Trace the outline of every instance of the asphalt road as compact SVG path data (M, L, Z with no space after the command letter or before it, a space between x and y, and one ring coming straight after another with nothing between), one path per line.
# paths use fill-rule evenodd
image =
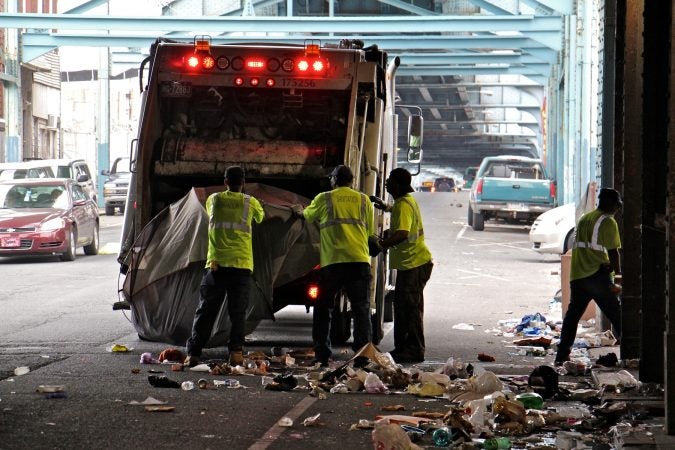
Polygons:
M231 448L370 448L370 432L347 430L360 419L374 419L383 404L401 403L410 409L444 410L443 401L430 405L407 395L329 395L326 400L316 400L304 391L274 392L262 390L260 377L239 377L249 389L178 390L153 388L147 382L147 366L138 365L140 352L160 352L167 344L141 341L124 313L110 309L117 297L116 243L120 232L121 216L102 217L101 241L105 255L85 256L80 249L75 262L62 262L52 257L0 259L2 286L0 297L0 448L124 448L146 446L165 448L213 448L225 445ZM425 292L425 328L427 351L426 369L438 368L450 356L475 363L479 351L493 355L497 361L484 366L497 372L524 373L551 359L517 355L514 349L506 346L508 340L493 333L500 319L516 319L538 311L549 317L549 303L558 289L560 257L540 255L530 249L527 227L487 224L483 233L466 226L467 192L454 193L418 193L424 219L425 236L434 256L434 272ZM263 322L248 339L247 349L268 351L271 346L303 348L311 346L311 315L296 307L280 311L275 322ZM283 416L294 416L298 420L320 412L323 426L276 429L273 424ZM149 395L176 406L174 413L149 413L127 404L133 400L143 401ZM68 398L47 400L34 391L41 384L65 384ZM129 354L112 354L105 349L114 343L123 343L135 349ZM201 375L188 372L175 373L162 366L174 380L197 380ZM394 347L390 331L379 347L385 351ZM13 371L18 366L30 366L29 374L14 377ZM473 330L452 328L461 324L472 325ZM347 346L335 353L348 357ZM131 368L142 368L141 374L131 374ZM217 348L209 356L218 356Z

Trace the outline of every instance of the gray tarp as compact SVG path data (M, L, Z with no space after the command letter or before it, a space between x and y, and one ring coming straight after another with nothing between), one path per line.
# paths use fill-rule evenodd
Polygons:
M127 259L129 266L123 285L123 295L131 306L132 323L141 338L183 346L190 334L206 258L208 217L203 205L208 194L224 190L223 186L216 187L193 189L184 197L161 212L143 229ZM245 192L264 202L265 220L253 226L254 265L253 283L247 314L248 327L262 319L274 319L272 289L304 276L319 264L319 233L317 228L293 217L288 206L295 204L308 205L308 199L267 185L251 183L246 185ZM225 301L216 321L208 346L226 345L230 327Z

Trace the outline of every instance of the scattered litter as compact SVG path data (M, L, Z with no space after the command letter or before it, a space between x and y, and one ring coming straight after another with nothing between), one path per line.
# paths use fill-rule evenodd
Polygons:
M194 382L190 381L185 381L181 383L181 389L187 391L193 390L195 387L195 386Z
M293 389L297 386L298 382L296 378L293 374L283 374L277 376L273 378L271 382L265 385L265 390L282 391L289 391Z
M232 379L226 379L224 380L213 380L213 382L214 386L219 387L234 388L238 388L243 387L239 381L240 380Z
M173 348L168 348L159 353L158 360L163 363L168 362L175 362L182 363L185 359L185 354L181 351L177 349Z
M370 372L366 377L364 381L364 387L367 393L375 394L376 393L387 393L389 390L387 386L381 381L377 374Z
M143 364L159 364L160 362L159 360L154 358L150 352L146 352L141 354L140 359L140 363Z
M195 372L209 372L211 371L210 367L206 364L202 363L190 368L189 370Z
M140 368L132 368L131 371L132 374L139 374L141 372Z
M129 352L133 350L133 348L122 344L115 344L111 346L109 346L106 348L108 352L119 353L125 353Z
M398 404L396 405L386 405L381 407L381 410L384 411L404 411L406 406Z
M50 393L61 392L65 391L65 386L63 385L39 385L36 391L40 393Z
M482 362L493 362L496 360L495 357L485 353L479 353L477 357L478 360Z
M148 396L146 399L141 402L134 400L131 401L127 404L132 405L139 405L143 406L154 405L163 405L167 403L166 401L162 401L154 398L155 397Z
M181 384L176 381L170 379L165 376L150 375L148 377L148 381L152 386L162 388L180 388Z
M453 329L462 330L472 330L476 329L471 325L466 323L459 323L452 326Z
M14 375L19 376L21 376L26 374L30 372L30 368L27 366L19 366L14 369Z
M305 427L315 426L319 424L318 420L320 416L320 413L318 413L314 415L306 418L302 422Z
M175 410L175 406L154 405L148 405L144 407L145 410L149 412L171 412Z
M420 447L413 443L411 441L407 433L399 426L392 423L377 423L372 433L372 441L374 449L419 449Z
M199 389L206 389L208 386L208 382L207 380L202 378L198 380L198 385Z
M285 416L280 419L279 420L277 423L278 426L283 427L292 427L293 425L293 420L290 418Z
M67 398L67 396L66 392L52 392L48 393L45 393L44 397L47 399L63 399Z

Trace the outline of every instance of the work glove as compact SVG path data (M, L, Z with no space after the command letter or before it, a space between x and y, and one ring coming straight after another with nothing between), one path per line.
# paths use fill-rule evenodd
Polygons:
M375 257L379 255L379 253L383 250L378 237L374 235L370 235L368 239L368 244L369 254L371 257Z
M295 204L290 207L292 215L292 216L297 218L304 219L303 208L300 204Z
M373 204L374 208L376 208L385 211L387 210L387 206L383 200L376 196L369 196L370 199Z

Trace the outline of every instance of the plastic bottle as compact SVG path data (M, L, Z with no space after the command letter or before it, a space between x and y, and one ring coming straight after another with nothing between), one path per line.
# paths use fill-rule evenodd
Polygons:
M523 404L526 409L543 409L544 403L543 398L539 394L532 392L526 392L516 395L515 399Z
M482 447L486 450L500 450L511 449L511 442L508 438L504 437L497 438L493 438L485 439Z
M181 384L181 388L186 391L193 390L195 386L193 382L191 381L185 381Z
M434 431L432 436L435 447L448 447L452 440L452 434L451 430L447 427L441 427Z

